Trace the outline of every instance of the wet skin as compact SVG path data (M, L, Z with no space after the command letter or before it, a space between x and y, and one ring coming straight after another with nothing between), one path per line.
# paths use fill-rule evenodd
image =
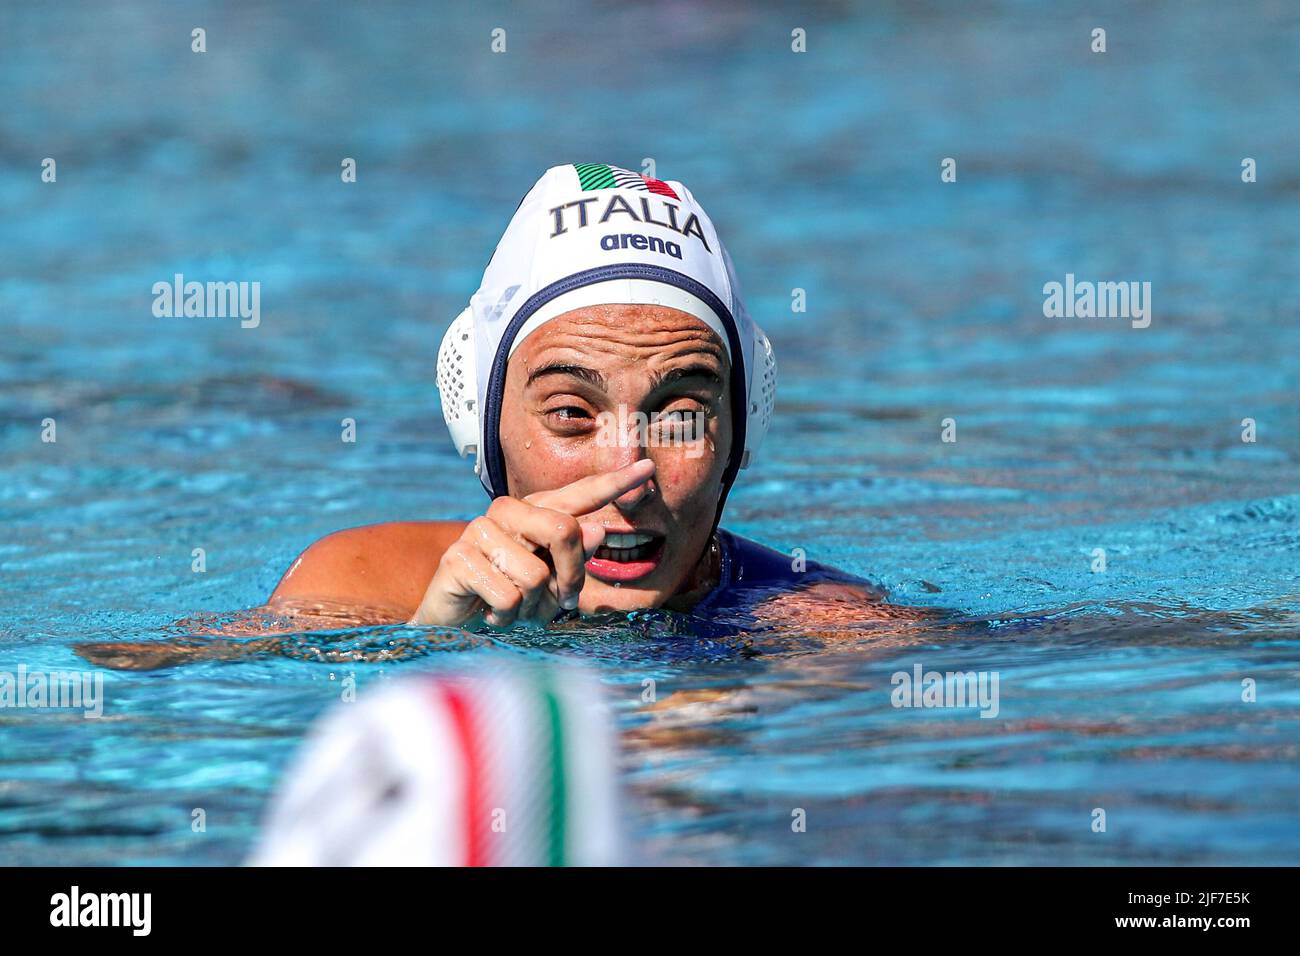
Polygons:
M294 561L263 608L227 634L272 634L315 626L326 608L329 622L338 627L339 609L355 609L353 624L407 623L450 626L547 624L565 607L585 613L655 607L685 610L717 584L720 565L710 537L732 441L728 356L720 340L703 322L665 306L610 305L578 309L549 321L522 341L508 363L500 430L510 488L472 521L393 522L339 531L315 542ZM868 589L828 583L777 596L756 610L760 620L831 633L866 621L896 618L901 612ZM608 535L649 535L640 550L608 549ZM110 666L129 666L127 648L102 647L97 656ZM203 643L174 649L181 659L224 655ZM243 642L246 653L264 649L256 642Z
M599 306L576 310L548 322L520 344L508 363L501 427L509 489L472 522L383 525L333 535L309 549L276 589L270 603L302 599L350 600L396 608L413 623L458 626L481 619L490 625L549 621L574 602L582 613L687 604L715 582L717 571L708 544L732 441L727 388L730 364L721 342L701 321L685 313L661 306ZM642 552L601 550L610 534L650 536Z

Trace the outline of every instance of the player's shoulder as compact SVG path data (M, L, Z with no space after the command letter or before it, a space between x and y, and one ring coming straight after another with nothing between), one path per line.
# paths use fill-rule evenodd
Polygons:
M460 536L465 526L464 521L403 521L381 523L342 529L318 539L300 554L285 573L271 597L271 601L322 601L402 608L417 606L447 547Z
M892 604L880 589L861 581L828 579L814 582L800 588L773 594L755 608L755 617L766 625L825 640L866 639L877 642L897 640L933 625L941 616L941 612L931 608ZM883 632L880 626L886 624L889 628Z
M313 552L318 555L349 555L354 556L389 553L395 548L398 552L424 548L440 543L448 544L462 533L466 525L465 521L397 521L371 524L342 529L326 535L314 542L303 554Z

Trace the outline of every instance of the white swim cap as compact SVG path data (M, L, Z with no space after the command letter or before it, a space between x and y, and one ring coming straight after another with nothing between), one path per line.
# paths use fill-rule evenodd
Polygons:
M740 297L733 265L709 217L681 182L651 179L618 167L601 164L552 166L522 199L487 267L479 289L445 334L438 357L437 382L448 427L460 455L476 454L475 468L486 490L494 497L507 494L504 455L498 438L507 361L518 344L544 322L580 307L602 304L658 304L676 308L700 319L719 335L730 356L733 421L732 454L723 477L723 501L740 468L746 466L760 445L771 417L775 393L775 361L768 338L749 316Z

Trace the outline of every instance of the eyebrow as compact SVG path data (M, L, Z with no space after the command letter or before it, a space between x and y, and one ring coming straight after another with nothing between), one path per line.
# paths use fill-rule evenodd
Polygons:
M651 391L655 390L665 385L673 383L686 378L704 378L712 385L719 388L723 387L723 379L717 370L711 366L702 364L696 364L663 371L655 374L651 380Z
M559 375L574 377L586 382L602 390L606 390L606 380L601 373L593 369L559 361L544 364L532 370L526 381L526 387L531 385L537 380L546 376ZM718 371L711 366L703 364L695 364L654 373L649 386L651 391L687 378L704 378L712 385L719 388L723 387L723 380Z
M531 385L540 378L551 375L563 375L577 378L603 390L606 390L606 383L603 375L597 371L589 368L557 361L542 365L531 371L526 382L526 387Z

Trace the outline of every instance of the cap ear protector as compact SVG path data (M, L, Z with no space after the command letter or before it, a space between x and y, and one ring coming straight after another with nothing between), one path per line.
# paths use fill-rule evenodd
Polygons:
M444 336L438 353L436 381L441 400L445 422L461 458L472 453L475 457L475 474L481 473L480 439L477 394L476 360L472 311L468 306L454 320Z
M476 343L472 307L466 307L453 321L442 339L438 355L436 379L444 416L452 441L461 457L473 455L475 474L483 475L483 446L478 395ZM745 430L745 445L739 464L740 469L748 467L763 442L773 413L776 387L776 363L773 349L767 335L754 323L753 360L746 372L746 387L747 426Z

